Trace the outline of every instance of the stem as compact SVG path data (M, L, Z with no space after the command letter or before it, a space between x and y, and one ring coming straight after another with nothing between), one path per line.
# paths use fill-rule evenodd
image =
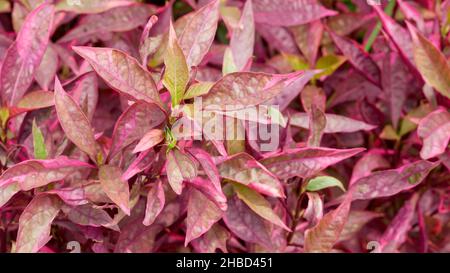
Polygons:
M382 26L382 24L379 20L369 37L364 48L366 52L369 52L378 35L381 30ZM390 0L388 4L384 10L385 12L388 16L392 16L393 12L396 2L396 0Z
M302 181L299 181L297 192L301 192L297 199L296 207L295 209L295 213L293 217L291 227L290 226L291 231L288 236L287 239L287 243L290 244L291 240L292 240L298 223L300 218L301 218L300 212L301 210L301 205L305 195L303 191L301 191L302 183L303 185Z

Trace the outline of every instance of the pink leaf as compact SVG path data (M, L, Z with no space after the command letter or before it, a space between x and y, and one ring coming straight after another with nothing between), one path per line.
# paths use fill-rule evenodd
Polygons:
M195 12L187 23L180 37L179 42L185 56L188 67L196 66L199 65L203 58L207 53L213 41L216 32L219 15L219 0L215 0Z
M119 151L136 141L141 139L148 131L162 123L165 119L165 115L157 105L143 102L137 102L132 105L120 116L115 125L112 140L112 147L109 153L109 158L113 158Z
M283 154L271 156L260 161L265 167L280 179L287 179L296 176L303 177L303 178L311 176L324 169L339 162L355 155L363 151L363 148L345 149L315 148L301 148L299 149L295 149Z
M215 83L207 94L203 96L203 108L216 110L220 109L225 110L226 105L233 106L233 110L239 110L246 107L258 105L268 101L281 93L288 85L305 76L303 72L281 75L250 72L238 72L225 75L223 78Z
M108 48L80 47L73 47L73 50L89 62L94 69L105 81L111 87L122 94L133 100L143 100L150 103L155 103L161 106L161 100L155 83L149 72L148 72L140 65L136 59L119 50ZM123 70L125 66L127 69Z
M310 147L320 147L321 140L327 123L326 114L324 113L317 107L313 104L310 112L309 113L309 124L311 124L309 133L307 141L307 146Z
M61 202L57 197L50 195L42 194L33 198L33 199L28 205L22 213L19 219L19 227L16 244L16 253L36 253L51 239L50 234L50 230L51 224L60 211L61 206Z
M56 52L53 48L51 44L47 47L39 66L36 71L35 75L35 79L44 90L49 90L49 88L53 83L56 74L59 67L58 56Z
M343 132L348 133L354 132L362 130L366 130L368 131L376 128L376 126L368 124L364 122L352 119L345 116L338 115L332 114L325 114L326 120L326 125L323 133L339 133ZM291 125L301 127L307 129L309 128L309 118L307 113L295 113L291 116L290 123Z
M99 146L96 141L93 130L87 117L73 99L64 91L57 77L55 83L55 106L59 121L68 139L72 141L79 149L88 154L93 161L99 163L97 159L100 153L102 153Z
M302 90L301 95L301 102L304 110L309 113L311 111L312 105L315 105L320 111L324 112L326 108L326 97L325 93L322 88L319 88L315 86L309 85Z
M219 172L215 164L211 155L200 149L193 148L189 149L189 151L197 160L201 166L202 166L203 170L217 190L220 191L222 190L220 182L220 179Z
M270 100L263 104L270 105L278 105L280 111L283 111L298 95L303 89L306 84L312 79L316 72L312 71L306 71L303 77L299 78L292 83L287 86L280 93Z
M347 195L343 202L334 210L326 214L320 221L316 226L310 229L306 230L305 235L305 244L304 246L305 252L330 252L335 244L338 240L342 232L347 221L350 209L351 201L352 200L351 195Z
M423 145L419 155L424 159L427 159L435 157L445 152L449 142L450 138L450 114L448 111L441 108L427 115L425 118L421 119L417 130L417 134L423 139Z
M56 159L42 160L30 160L24 161L13 166L4 172L0 178L0 186L7 185L13 183L19 183L21 190L26 191L38 187L44 186L50 183L62 180L69 175L83 168L92 168L93 166L83 162L76 160L61 157Z
M369 211L357 210L353 210L355 211L350 211L347 221L345 225L339 238L339 241L342 241L352 239L367 223L376 218L383 216L383 214L375 212Z
M227 254L227 242L230 237L229 231L225 228L218 224L214 224L205 234L194 240L190 242L196 250L201 253L214 253L218 249Z
M133 162L129 165L127 169L122 175L122 179L124 180L128 180L134 176L135 175L143 171L149 167L150 167L153 162L155 161L155 156L156 158L155 152L152 150L148 150L139 154Z
M113 220L106 211L102 209L96 208L91 205L81 205L68 209L67 214L68 219L77 224L84 226L99 227L103 226L107 226L114 221Z
M309 226L314 226L322 219L323 215L323 201L318 193L314 192L307 192L308 200L308 204L306 209L305 210L304 214L304 218L308 220L309 224Z
M133 151L133 153L141 152L149 149L160 143L160 142L164 140L164 132L160 129L151 129L150 131L145 134L136 146Z
M382 83L383 89L389 97L389 106L391 118L392 123L394 128L397 128L399 120L401 116L403 107L411 87L410 83L413 80L408 69L404 64L397 54L391 53L386 55L383 62L382 79Z
M65 36L58 40L58 43L62 43L69 42L73 40L82 40L96 35L100 35L106 32L122 32L131 30L145 24L150 14L155 12L154 7L137 3L133 5L118 7L99 14L88 15L82 18L76 27L71 29Z
M361 47L361 46L354 41L344 37L339 36L330 31L329 32L331 37L337 47L344 55L348 60L355 68L357 70L371 82L380 87L381 76L380 75L380 69L370 55L367 54Z
M266 222L259 216L255 213L246 205L236 197L234 197L228 201L228 208L223 218L225 223L232 233L243 240L250 243L257 243L270 248L272 244L270 236L270 228Z
M153 39L157 39L158 41L162 41L162 38L150 37L148 37L151 29L158 21L158 17L154 15L152 15L145 26L140 38L139 45L139 52L143 66L146 67L148 62L148 56L152 54L156 49L154 45L156 44ZM163 36L158 36L161 37Z
M73 97L86 115L90 121L92 120L97 106L99 94L98 93L98 81L95 72L91 71L81 75L70 82L65 84L64 88L71 91Z
M256 28L257 32L268 42L270 47L284 53L293 54L298 54L299 52L294 38L287 28L279 26L272 26L267 24L257 23Z
M167 158L166 171L169 183L175 193L179 195L182 191L183 181L195 178L197 175L197 167L193 159L188 155L178 150L174 150L167 153Z
M360 178L365 177L371 174L374 170L379 169L385 169L390 167L389 162L380 154L369 152L367 153L357 161L353 168L352 176L350 180L350 185L351 185Z
M20 191L20 187L18 183L16 182L12 182L14 183L6 183L1 185L0 188L0 208L4 206L14 195Z
M85 189L81 187L63 187L65 188L53 189L55 190L46 191L47 194L54 194L58 196L65 203L71 206L78 206L83 205L88 203L88 200L85 191Z
M114 252L119 253L147 253L152 251L155 243L155 237L163 228L159 225L145 226L142 224L142 220L143 219L139 218L132 221L122 228L121 232L116 245L115 246Z
M64 11L75 12L81 14L98 13L103 12L116 7L127 6L134 4L135 0L81 0L77 1L71 0L60 0L56 6L57 10Z
M204 179L200 177L197 177L187 182L199 191L203 193L208 199L215 203L217 207L219 207L222 211L226 211L227 209L227 199L223 193L221 188L216 188L211 181Z
M44 55L49 40L51 28L53 22L54 6L47 4L43 4L28 15L18 35L16 40L9 48L3 61L0 76L0 87L3 103L11 106L16 104L25 93L32 82L34 74L40 63Z
M332 16L336 14L336 12L325 8L315 0L292 0L288 1L280 0L253 0L253 8L256 22L261 23L265 23L276 26L288 26L299 25L311 22L327 16Z
M414 67L413 52L413 47L411 37L408 32L408 31L398 24L390 17L385 14L382 9L374 5L374 8L380 19L382 23L384 29L389 37L393 42L401 55L408 62L410 66Z
M400 246L404 243L407 238L407 232L412 228L412 224L413 218L415 214L415 209L419 196L415 193L403 206L399 211L388 227L385 231L380 239L380 247L382 252L393 252L397 251Z
M21 100L18 102L17 106L19 109L34 110L49 107L54 105L54 93L50 91L33 91L35 92L30 92L23 96Z
M152 225L158 215L160 214L164 207L165 201L164 189L163 189L161 181L157 181L157 182L153 184L148 193L147 198L147 202L145 214L145 217L143 221L143 224L147 226Z
M230 157L218 167L221 177L243 184L265 195L276 197L285 197L282 185L275 175L269 171L260 163L247 153L240 153Z
M123 181L121 178L122 173L118 167L107 165L101 165L99 171L99 177L101 185L104 191L110 199L120 207L125 214L130 215L130 208L129 204L130 200L130 196L129 187L127 181Z
M450 65L445 55L430 41L415 29L412 25L406 22L412 37L414 63L427 84L435 88L437 92L450 99Z
M347 35L358 29L367 23L375 17L371 15L349 12L347 13L341 13L335 16L328 18L327 22L327 26L333 31L337 34L342 36Z
M255 39L255 28L253 14L252 4L252 0L247 0L245 4L243 9L242 14L237 27L232 31L232 35L230 41L230 46L234 63L237 71L242 71L248 62L253 56L254 43Z
M247 205L257 214L264 219L275 225L284 229L289 232L291 231L280 217L278 214L276 214L272 207L272 204L268 200L258 193L252 189L248 187L238 183L233 183L232 185L234 190L239 198Z
M413 163L408 164L396 169L375 172L368 176L361 178L353 183L350 189L353 193L353 200L363 200L391 196L414 187L421 183L427 176L432 169L439 165L439 162L435 163L424 161L417 161Z
M222 218L222 211L213 203L200 192L194 189L192 189L190 193L188 205L187 210L187 218L186 222L187 228L185 242L185 246L192 240L198 238L209 230L212 226L215 223Z
M297 45L303 54L307 59L311 65L314 65L315 63L318 51L322 38L323 30L323 26L320 20L318 20L310 23L297 26L291 28L291 32L293 33Z

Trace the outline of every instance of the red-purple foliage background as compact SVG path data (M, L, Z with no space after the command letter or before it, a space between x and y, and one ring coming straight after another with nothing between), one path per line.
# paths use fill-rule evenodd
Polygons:
M449 252L450 168L450 99L450 0L415 0L367 1L363 0L214 0L154 1L110 0L0 0L0 164L0 252L67 252L72 249L87 252ZM222 127L224 133L235 130L245 135L245 139L183 139L175 130L181 121L190 121L209 133L201 124L212 117L194 119L192 110L198 98L202 98L202 110L208 110L227 121ZM261 148L267 139L251 138L256 118L258 125L273 125L271 133L279 137L272 150ZM257 116L234 116L224 105L263 109Z

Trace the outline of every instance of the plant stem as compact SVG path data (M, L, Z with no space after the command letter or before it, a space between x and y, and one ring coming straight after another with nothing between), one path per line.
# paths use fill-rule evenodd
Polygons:
M298 222L301 217L300 213L301 209L301 205L305 194L301 190L303 182L304 181L300 180L296 191L300 193L297 199L296 207L295 209L295 213L293 217L291 227L291 231L288 236L287 239L287 243L289 244L293 238ZM308 181L306 180L305 180L306 182Z
M369 52L379 33L381 31L382 25L381 21L378 21L375 27L369 37L364 48L366 52ZM390 0L384 11L388 16L392 16L393 12L396 2L396 0Z

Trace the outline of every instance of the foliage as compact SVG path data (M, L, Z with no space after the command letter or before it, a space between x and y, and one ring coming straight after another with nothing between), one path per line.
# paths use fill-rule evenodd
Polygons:
M450 0L383 0L379 6L364 0L181 0L174 1L96 0L0 0L0 221L0 252L67 252L74 241L86 252L366 252L375 244L377 252L450 252L450 111Z

